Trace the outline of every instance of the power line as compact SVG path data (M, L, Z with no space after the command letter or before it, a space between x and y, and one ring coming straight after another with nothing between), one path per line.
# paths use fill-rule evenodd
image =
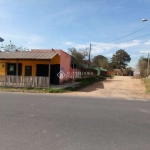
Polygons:
M121 39L135 33L149 26L150 26L150 24L148 24L148 25L141 28L131 33L119 38L113 40L108 42L108 43L111 42Z
M129 41L138 39L139 38L144 37L150 35L150 33L149 33L145 35L144 35L131 39L120 42L116 43L117 44Z
M132 39L126 40L121 42L115 43L113 44L118 44L129 41L136 40L136 39L144 37L150 35L150 33L144 35L137 37L136 37ZM92 46L92 45L91 44L91 46Z

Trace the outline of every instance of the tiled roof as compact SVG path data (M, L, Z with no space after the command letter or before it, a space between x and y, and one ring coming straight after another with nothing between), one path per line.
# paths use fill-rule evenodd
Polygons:
M47 52L35 52L28 51L24 52L0 52L0 59L52 59L55 55L56 57L57 53L53 51Z

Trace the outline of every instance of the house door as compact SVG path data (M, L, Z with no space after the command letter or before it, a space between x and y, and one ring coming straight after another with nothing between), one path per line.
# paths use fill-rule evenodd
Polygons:
M32 76L32 66L25 66L25 76Z
M45 64L37 64L36 68L37 66L36 75L37 76L39 76L48 77L48 73L49 65Z
M60 71L60 64L54 64L56 65L51 65L50 74L50 84L54 84L58 85L59 83L59 77L57 75Z

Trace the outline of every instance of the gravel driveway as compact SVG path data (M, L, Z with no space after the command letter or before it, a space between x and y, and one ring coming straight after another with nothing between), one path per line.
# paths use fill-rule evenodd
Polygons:
M112 79L108 79L104 81L100 82L98 82L94 84L82 89L82 90L76 92L72 92L68 94L73 94L81 96L81 95L86 96L92 96L109 97L116 97L133 98L149 98L150 96L146 94L146 90L144 84L143 84L141 79L134 79L133 77L121 76L116 76Z

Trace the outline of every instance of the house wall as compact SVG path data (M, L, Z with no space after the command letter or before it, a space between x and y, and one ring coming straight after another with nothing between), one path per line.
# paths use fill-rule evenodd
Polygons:
M113 70L109 70L107 71L108 75L115 75L115 71Z
M0 62L0 75L5 75L5 69L6 65L5 62Z
M22 76L26 75L25 74L25 66L32 66L32 76L36 76L36 65L39 64L49 64L49 60L18 60L18 63L22 63ZM9 63L17 63L17 60L0 60L0 75L6 75L6 64ZM52 59L50 60L50 64L60 64L60 57L61 56L57 55ZM4 64L4 69L3 67Z
M64 82L66 79L66 81L70 79L69 76L68 72L69 73L72 74L73 71L75 71L75 68L74 70L72 69L70 63L71 65L71 55L70 55L67 53L61 50L58 50L57 53L61 56L60 59L60 70L64 72L66 75L67 73L67 77L62 79L60 79L60 84Z
M76 69L72 69L70 65L71 61L71 55L70 55L62 50L60 49L52 49L54 50L48 49L33 49L30 51L35 52L46 52L53 51L57 52L60 57L60 71L61 69L64 73L68 74L67 73L73 74L71 73L76 71ZM60 79L60 84L64 82L65 81L69 80L71 78L68 78L69 74L68 76L67 74L67 78Z

